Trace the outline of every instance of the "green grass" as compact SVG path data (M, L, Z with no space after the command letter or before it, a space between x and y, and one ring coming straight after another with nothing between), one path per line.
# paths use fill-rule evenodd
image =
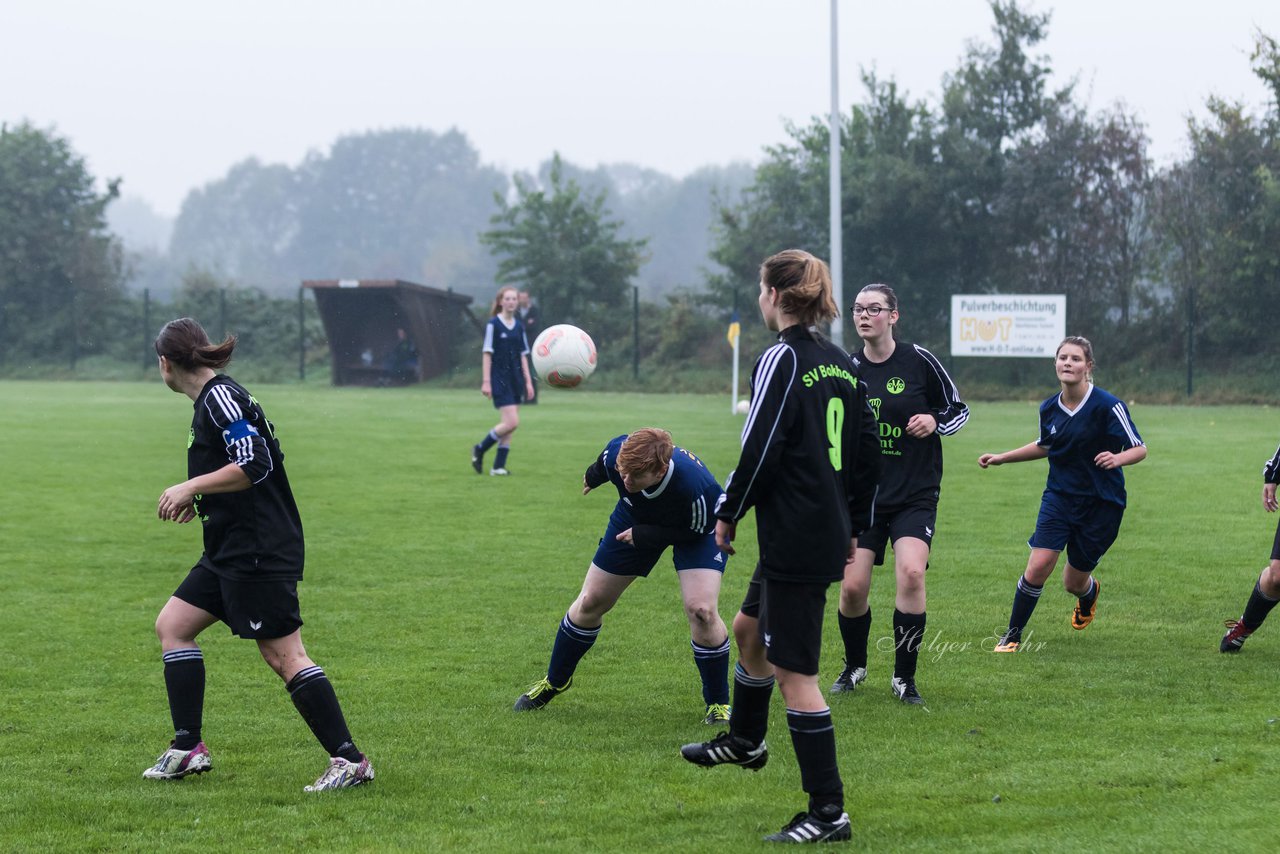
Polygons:
M494 411L472 390L255 386L278 428L307 532L309 558L302 593L307 649L331 676L360 746L374 758L379 779L367 788L317 797L302 793L326 760L255 649L215 626L202 638L209 672L204 734L216 762L212 774L169 785L139 777L171 736L153 617L200 552L199 529L156 521L155 498L184 474L189 403L157 383L0 383L0 472L0 763L0 850L700 850L751 848L804 805L779 697L773 702L771 763L762 773L696 769L678 759L679 744L708 736L670 561L627 593L579 670L574 690L540 713L515 716L510 703L544 671L554 628L576 591L613 502L604 494L580 495L581 474L608 437L644 425L666 426L723 478L734 463L740 421L721 397L546 392L540 407L524 409L506 480L473 475L466 448L494 422ZM1054 576L1033 619L1027 651L1008 657L987 652L1006 618L1045 477L1043 462L979 471L977 454L1021 445L1036 434L1034 403L981 404L962 433L946 440L947 473L929 583L930 620L919 680L929 711L902 707L888 695L892 652L873 650L868 684L832 702L855 845L875 850L1192 850L1271 847L1280 752L1279 625L1265 627L1237 657L1217 653L1222 618L1237 616L1270 548L1274 519L1260 511L1260 466L1276 442L1274 413L1264 408L1134 408L1152 453L1128 473L1131 505L1119 540L1098 572L1105 586L1096 623L1079 634L1067 625L1072 601ZM731 618L756 556L749 522L727 576L720 612ZM881 570L873 587L874 639L888 634L892 574ZM832 589L822 680L828 685L840 663Z

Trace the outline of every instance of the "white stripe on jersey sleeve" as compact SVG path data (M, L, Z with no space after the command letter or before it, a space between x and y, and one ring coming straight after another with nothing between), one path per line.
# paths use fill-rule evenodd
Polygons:
M767 388L769 381L783 352L788 349L787 345L780 343L775 345L765 352L760 359L759 382L755 388ZM762 395L753 395L750 408L741 436L742 443L745 444L745 440L753 427Z
M491 321L485 325L484 341L482 347L482 352L494 353L493 336L494 327L492 321Z
M1126 413L1122 403L1118 402L1111 408L1129 439L1131 446L1142 446L1144 444L1137 435L1136 431Z
M244 414L238 402L229 387L225 385L219 384L214 386L206 397L206 407L215 424L220 424L219 419L209 403L210 398L217 404L227 424L244 419Z
M941 364L931 352L917 344L913 347L935 373L941 385L949 407L954 405L960 401L960 396L957 388ZM949 435L956 432L968 421L969 411L966 406L954 417L949 421L937 424L937 432L942 435Z
M777 410L777 414L762 447L767 451L780 421L793 386L799 361L792 353L793 365L791 375L786 382L786 388ZM778 362L784 354L791 351L789 345L781 343L767 351L766 356L771 356L766 370L762 372L762 381L759 388L767 389L776 370ZM752 472L743 494L744 500L749 495L766 457L768 453L761 453L758 460L756 470ZM743 441L744 447L750 427L754 426L754 418L758 401L753 400L752 411L748 419L748 428L744 428ZM758 400L763 400L763 393ZM739 511L734 511L735 518Z

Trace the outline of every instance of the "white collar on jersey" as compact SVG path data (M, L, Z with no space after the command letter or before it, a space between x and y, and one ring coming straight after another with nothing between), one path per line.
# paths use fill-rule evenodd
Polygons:
M1085 405L1088 401L1095 387L1093 383L1089 381L1087 391L1079 403L1074 410L1065 406L1062 400L1062 393L1060 392L1058 396L1058 406L1069 416L1074 417L1075 414L1082 410Z
M642 490L640 494L649 499L655 498L662 494L665 489L672 479L675 466L674 454L673 458L669 461L666 472L662 480L653 489L646 491Z

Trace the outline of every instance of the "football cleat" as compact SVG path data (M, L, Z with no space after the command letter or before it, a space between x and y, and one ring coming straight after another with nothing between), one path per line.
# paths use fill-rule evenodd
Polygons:
M681 748L681 754L687 761L705 767L712 767L722 764L735 764L751 770L758 770L766 765L768 758L768 750L765 741L755 746L727 732L722 732L713 739L707 742L687 744Z
M840 693L851 692L861 683L866 679L867 672L865 667L856 667L852 668L846 667L832 685L830 689L831 693Z
M472 467L477 474L482 474L482 468L483 452L478 445L474 445L472 449L471 460Z
M144 779L180 779L193 774L200 774L211 769L211 757L204 743L200 742L191 750L180 750L171 746L159 757L154 766L143 771Z
M490 476L507 476L511 473L505 468L494 468L489 471Z
M847 813L843 813L833 821L825 821L810 813L798 813L792 820L778 832L765 837L763 841L786 843L817 843L847 841L851 839L851 823Z
M1019 636L1015 634L1011 631L1007 631L999 640L993 649L994 653L1012 653L1017 651L1020 645Z
M1080 600L1078 600L1073 612L1071 619L1071 627L1076 630L1081 630L1087 627L1093 620L1096 613L1097 603L1101 587L1099 582L1095 581L1095 596L1087 613L1081 608Z
M536 683L524 694L519 697L514 706L514 711L524 711L540 709L548 703L556 696L568 690L572 685L572 676L569 681L559 688L552 685L548 679L544 678Z
M731 709L729 705L725 704L708 704L703 722L709 725L727 725L731 718Z
M902 679L894 676L891 681L891 688L895 697L903 703L913 705L924 705L924 701L917 689L913 678Z
M367 756L362 755L359 763L352 762L341 757L331 757L329 765L315 783L304 787L304 791L309 792L324 791L357 786L372 781L375 775L374 770Z
M1223 623L1229 629L1220 642L1220 652L1225 653L1235 653L1240 651L1246 639L1252 634L1253 630L1247 628L1242 620L1228 620Z

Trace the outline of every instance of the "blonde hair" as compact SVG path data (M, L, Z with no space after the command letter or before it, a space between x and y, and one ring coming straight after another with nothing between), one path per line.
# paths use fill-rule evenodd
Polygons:
M833 296L830 272L825 262L804 250L788 249L766 258L760 269L761 281L768 287L776 289L779 293L778 307L780 311L796 318L806 326L837 317L838 311Z
M633 475L648 472L656 473L665 469L673 454L674 446L669 432L660 428L641 428L629 434L623 443L616 459L616 467L620 474Z

